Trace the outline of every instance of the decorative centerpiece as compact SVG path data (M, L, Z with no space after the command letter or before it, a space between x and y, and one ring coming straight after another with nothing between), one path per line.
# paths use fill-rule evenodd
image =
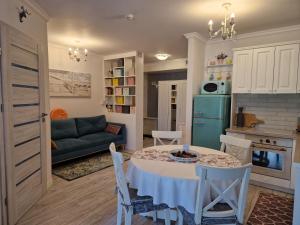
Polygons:
M171 159L178 162L183 162L187 163L194 162L198 161L199 157L199 153L195 152L196 151L189 150L189 145L183 145L183 149L177 149L170 151L170 156L169 154L170 159Z

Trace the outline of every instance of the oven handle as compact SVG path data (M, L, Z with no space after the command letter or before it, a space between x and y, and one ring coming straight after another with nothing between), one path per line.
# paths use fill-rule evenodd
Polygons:
M253 142L252 147L258 148L267 149L278 151L287 152L287 149L282 147L279 147L270 145L262 144L254 143Z

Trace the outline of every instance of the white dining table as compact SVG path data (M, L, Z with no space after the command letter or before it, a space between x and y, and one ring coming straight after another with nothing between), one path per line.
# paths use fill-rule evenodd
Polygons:
M172 161L169 156L169 151L177 149L182 149L183 145L162 145L145 148L140 151L135 152L130 159L126 175L131 187L138 190L137 194L140 196L152 196L154 204L166 203L171 208L175 208L178 206L182 206L191 213L195 213L196 196L199 179L196 175L195 167L196 163L185 163ZM211 166L220 167L238 167L242 165L236 158L225 153L216 150L195 146L190 146L190 150L198 152L200 155L198 163ZM210 202L214 197L212 191L206 189L206 202ZM231 194L231 199L235 201L237 198L237 191ZM218 184L220 188L226 188L226 184Z

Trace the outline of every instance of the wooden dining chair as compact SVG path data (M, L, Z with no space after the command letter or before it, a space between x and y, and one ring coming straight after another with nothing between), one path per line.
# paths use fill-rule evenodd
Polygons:
M209 167L198 164L196 167L196 173L199 178L199 182L197 192L196 207L195 214L190 213L184 208L180 206L178 207L179 219L178 224L182 225L184 221L187 225L198 225L231 224L235 225L239 224L243 224L245 207L246 205L249 181L252 164L250 163L237 168L225 168ZM207 188L210 188L213 193L217 193L217 197L207 204L203 203L206 195ZM240 190L237 196L237 202L233 201L229 195L236 192L236 190ZM218 185L226 183L226 187L222 186L222 190Z
M176 144L179 144L182 137L182 131L152 131L152 136L154 140L154 146L155 146L159 143L161 145L166 145L166 144L163 140L164 138L165 142L167 140L170 142L167 144L171 145L175 143L176 141Z
M242 164L246 164L251 162L251 143L253 143L249 140L238 138L233 136L225 135L221 135L220 137L221 147L221 151L231 155L237 158Z
M112 156L114 167L116 179L118 196L117 219L117 225L122 225L122 209L125 213L125 225L132 225L132 216L136 214L146 213L156 211L164 210L165 218L165 225L170 225L170 210L167 204L161 204L157 205L153 204L153 198L150 196L137 196L137 190L128 187L128 184L126 180L123 168L123 164L124 162L123 157L121 153L115 151L115 144L111 142L110 147L110 151Z

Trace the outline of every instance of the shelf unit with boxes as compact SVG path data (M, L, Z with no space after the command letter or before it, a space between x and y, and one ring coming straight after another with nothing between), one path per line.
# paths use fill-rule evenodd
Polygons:
M126 149L134 150L143 148L143 101L144 57L142 52L132 51L128 52L104 56L103 65L103 82L104 89L103 93L104 97L104 101L103 105L106 107L105 114L107 120L116 123L121 123L126 125L127 142Z
M105 99L106 109L110 112L130 114L134 114L136 110L136 73L135 56L129 56L127 57L118 58L112 59L108 59L104 60Z

